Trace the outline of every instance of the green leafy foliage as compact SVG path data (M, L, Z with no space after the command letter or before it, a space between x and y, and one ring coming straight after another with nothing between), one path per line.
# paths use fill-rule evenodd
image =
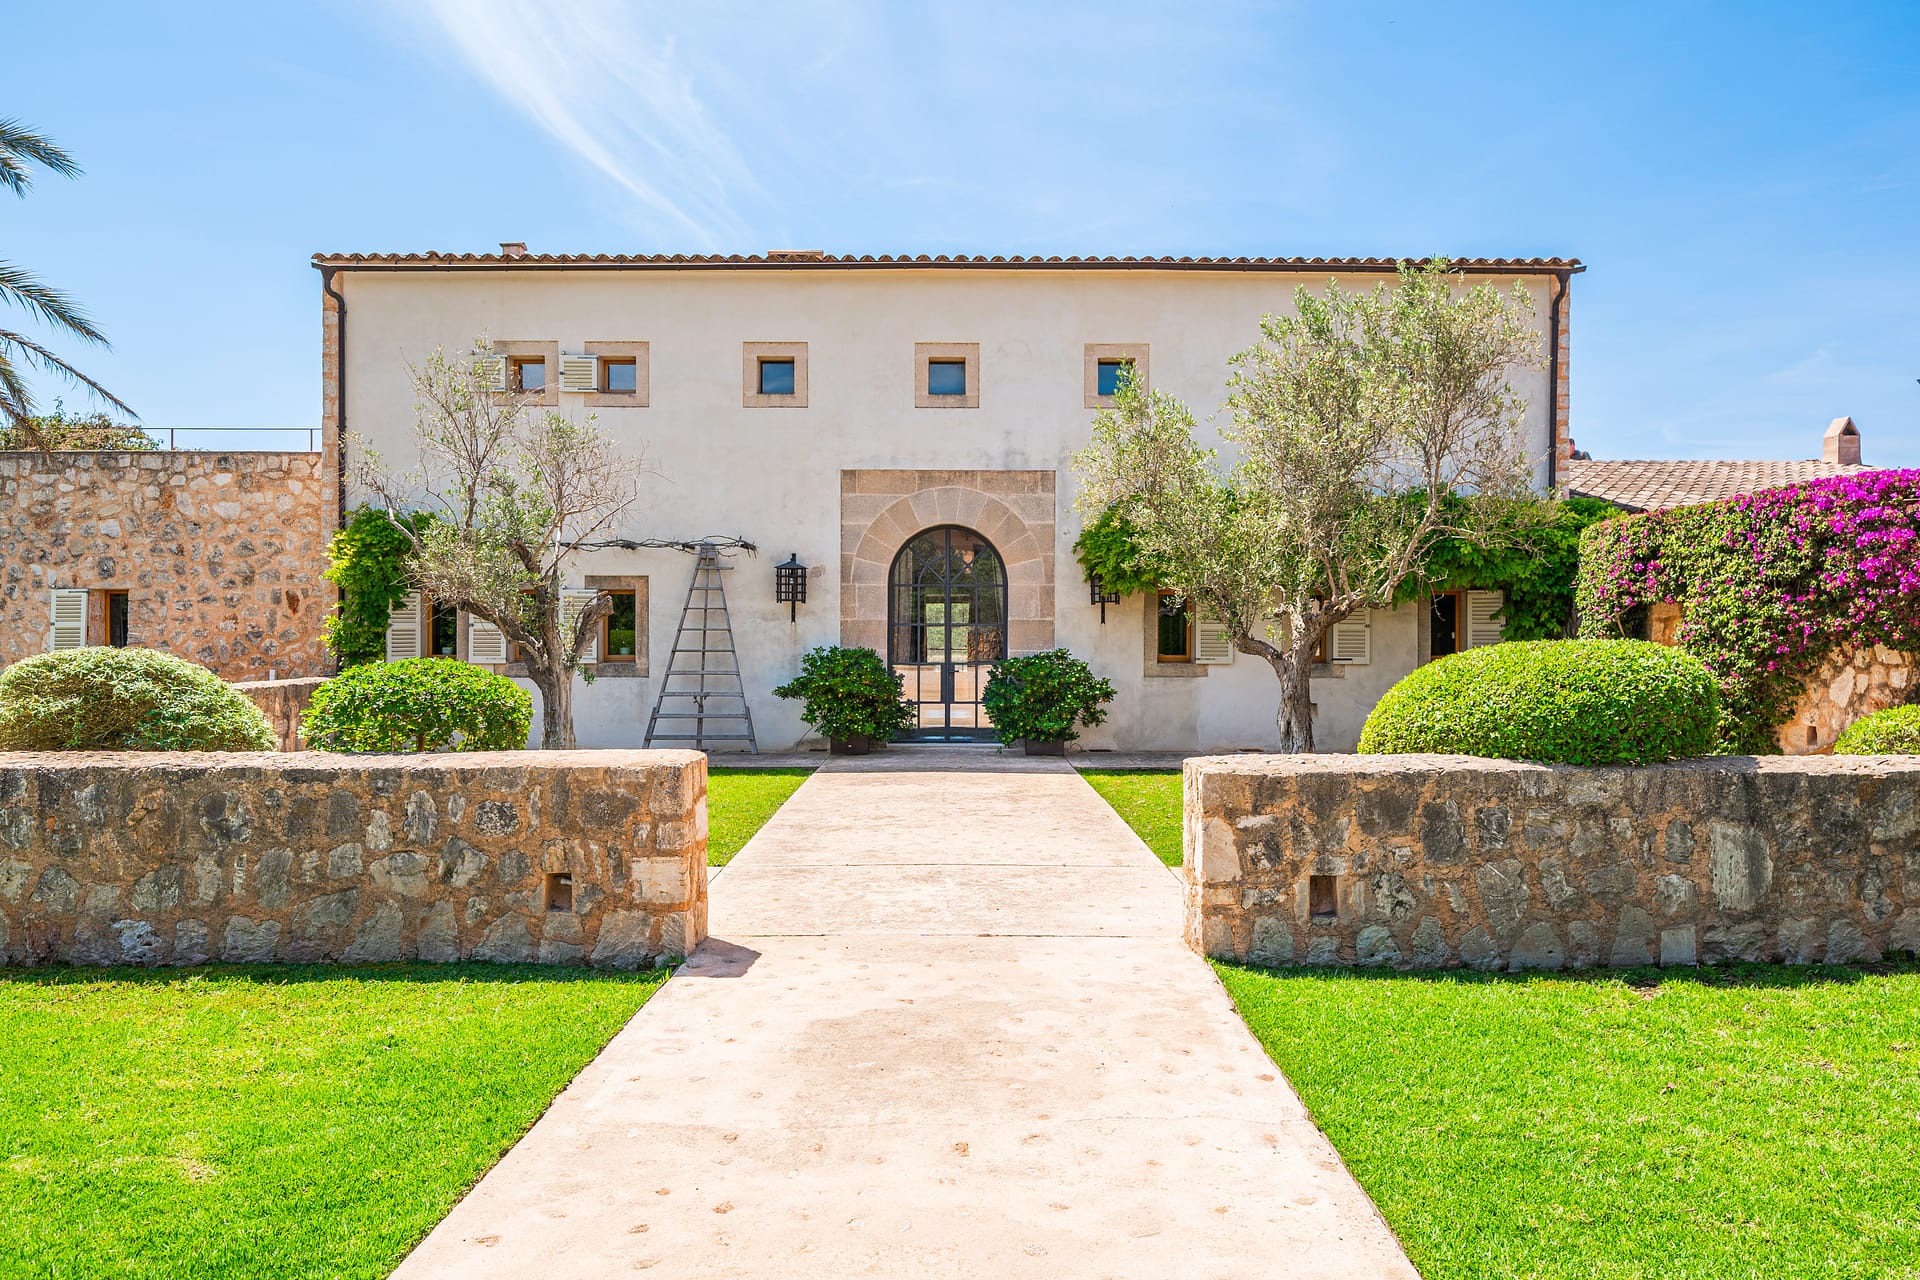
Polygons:
M1005 659L995 664L981 700L1002 744L1025 740L1041 742L1070 742L1078 737L1077 727L1102 724L1106 715L1102 705L1115 699L1113 684L1094 674L1085 662L1063 649Z
M324 576L340 588L341 598L337 612L326 620L324 638L344 669L385 658L385 637L391 609L404 601L410 589L406 565L412 549L405 535L381 509L364 505L356 508L345 527L335 533L328 547L330 566ZM424 533L434 521L430 513L402 517L403 522L417 533Z
M1504 639L1521 641L1564 638L1573 634L1578 619L1575 607L1581 535L1591 525L1620 513L1618 508L1603 500L1577 497L1562 501L1501 505L1491 534L1476 540L1447 535L1436 542L1420 577L1403 583L1394 603L1406 603L1425 593L1453 590L1502 590L1506 597L1501 613ZM1471 499L1450 497L1451 506L1465 506Z
M1442 753L1584 765L1640 764L1703 755L1713 750L1720 700L1713 676L1698 659L1670 647L1634 640L1564 640L1502 643L1469 650L1420 667L1393 686L1368 715L1358 747L1365 754Z
M1920 755L1920 705L1907 705L1885 709L1861 718L1848 727L1835 742L1834 755Z
M823 737L836 741L853 741L863 738L884 743L913 726L917 712L902 700L902 680L873 649L824 646L812 649L801 658L801 675L772 691L778 698L802 700L801 718Z
M0 451L17 451L39 449L62 451L156 451L160 443L136 426L116 421L103 411L82 415L67 413L56 400L55 412L33 417L18 425L0 425Z
M454 658L419 658L359 665L318 687L303 717L304 738L314 749L345 752L401 752L517 750L526 748L532 717L532 696L510 679Z
M261 710L206 667L157 650L94 647L30 656L0 671L0 750L57 751L271 751L278 741Z
M1122 506L1112 505L1102 510L1095 520L1085 526L1073 546L1084 576L1098 576L1107 591L1127 595L1158 590L1165 575L1140 544L1140 529L1125 515Z

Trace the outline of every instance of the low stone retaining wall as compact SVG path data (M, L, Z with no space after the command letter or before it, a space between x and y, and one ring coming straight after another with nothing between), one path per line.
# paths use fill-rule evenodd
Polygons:
M285 680L238 682L232 687L246 696L265 714L275 733L279 750L290 752L300 750L300 721L316 690L327 681L323 676Z
M1522 969L1757 960L1838 963L1920 950L1920 759L1889 757L1722 758L1632 769L1556 767L1464 757L1315 755L1194 758L1184 768L1187 941L1204 955L1263 964L1341 964Z
M580 751L353 757L318 753L0 754L0 960L10 964L194 964L206 961L524 961L634 968L685 955L706 935L706 758L691 751Z

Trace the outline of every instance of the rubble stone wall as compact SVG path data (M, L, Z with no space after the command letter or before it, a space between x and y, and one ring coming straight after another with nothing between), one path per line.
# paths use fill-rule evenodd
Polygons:
M301 749L300 730L301 718L317 689L327 681L323 677L310 677L297 679L235 683L234 688L254 702L267 718L275 733L279 750L291 752Z
M1262 964L1345 964L1521 970L1751 960L1840 963L1920 950L1920 757L1723 757L1640 768L1561 767L1464 757L1313 755L1194 758L1185 763L1185 867L1188 943L1204 955Z
M706 935L706 758L691 751L583 751L366 756L313 753L0 753L0 962L159 965L220 961L344 962L489 960L636 968L685 955Z
M328 510L321 454L305 452L0 452L0 667L50 647L52 590L81 588L96 593L88 624L88 643L107 644L104 593L126 591L128 645L165 650L204 665L229 680L323 676L332 670L322 642L323 620L333 607L334 588L322 578L334 515Z

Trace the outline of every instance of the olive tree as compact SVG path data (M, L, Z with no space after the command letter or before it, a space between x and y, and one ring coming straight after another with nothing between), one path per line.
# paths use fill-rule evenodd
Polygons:
M611 611L611 598L602 592L582 607L568 608L562 570L573 544L605 537L637 503L644 461L621 454L589 417L578 423L554 412L532 413L525 395L493 391L488 346L483 339L471 352L450 356L441 349L414 368L416 467L401 475L363 445L356 478L373 493L411 547L407 571L409 584L437 602L452 605L497 627L519 650L528 677L542 696L542 748L571 749L576 744L572 712L573 677L601 622ZM431 511L437 518L426 522L401 521L401 512Z
M1509 382L1512 371L1540 364L1531 300L1522 288L1467 287L1442 259L1401 266L1396 283L1365 291L1297 289L1293 315L1264 317L1259 342L1231 360L1222 434L1238 455L1229 465L1196 440L1193 414L1172 396L1127 385L1095 420L1091 443L1075 457L1084 516L1116 509L1135 529L1143 561L1154 564L1164 587L1179 592L1228 632L1236 651L1267 661L1281 685L1277 722L1283 751L1314 750L1309 674L1314 655L1334 625L1363 609L1389 607L1402 584L1417 577L1443 538L1484 544L1517 526L1512 506L1529 501L1529 473L1521 426L1526 403Z

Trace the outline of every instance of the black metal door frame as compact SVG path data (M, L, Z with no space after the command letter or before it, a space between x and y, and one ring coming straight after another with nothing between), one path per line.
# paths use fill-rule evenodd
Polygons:
M890 668L939 666L938 701L912 696L917 707L941 707L939 726L921 726L901 736L904 741L976 741L994 739L977 698L985 682L986 670L1007 654L1008 587L1004 559L990 541L973 529L955 525L941 525L922 530L906 540L896 553L888 571L887 658ZM904 559L921 540L936 534L942 538L940 577L934 582L898 580ZM956 583L954 538L957 533L979 544L975 559L989 555L996 570L990 583L973 578L974 566L969 562L965 576L973 580ZM991 658L952 661L952 627L966 627L970 637L988 629L998 637ZM918 618L903 618L902 605L910 607L914 591L937 587L942 622L928 623L926 606L933 602L922 595ZM924 639L930 626L941 628L941 662L928 663ZM971 672L974 699L958 699L957 678L962 668ZM973 725L954 726L954 707L972 707ZM990 625L980 623L982 599L998 605ZM902 652L899 644L903 635L920 639L920 653ZM956 600L967 604L969 622L954 622ZM915 688L909 695L923 694L926 690Z

